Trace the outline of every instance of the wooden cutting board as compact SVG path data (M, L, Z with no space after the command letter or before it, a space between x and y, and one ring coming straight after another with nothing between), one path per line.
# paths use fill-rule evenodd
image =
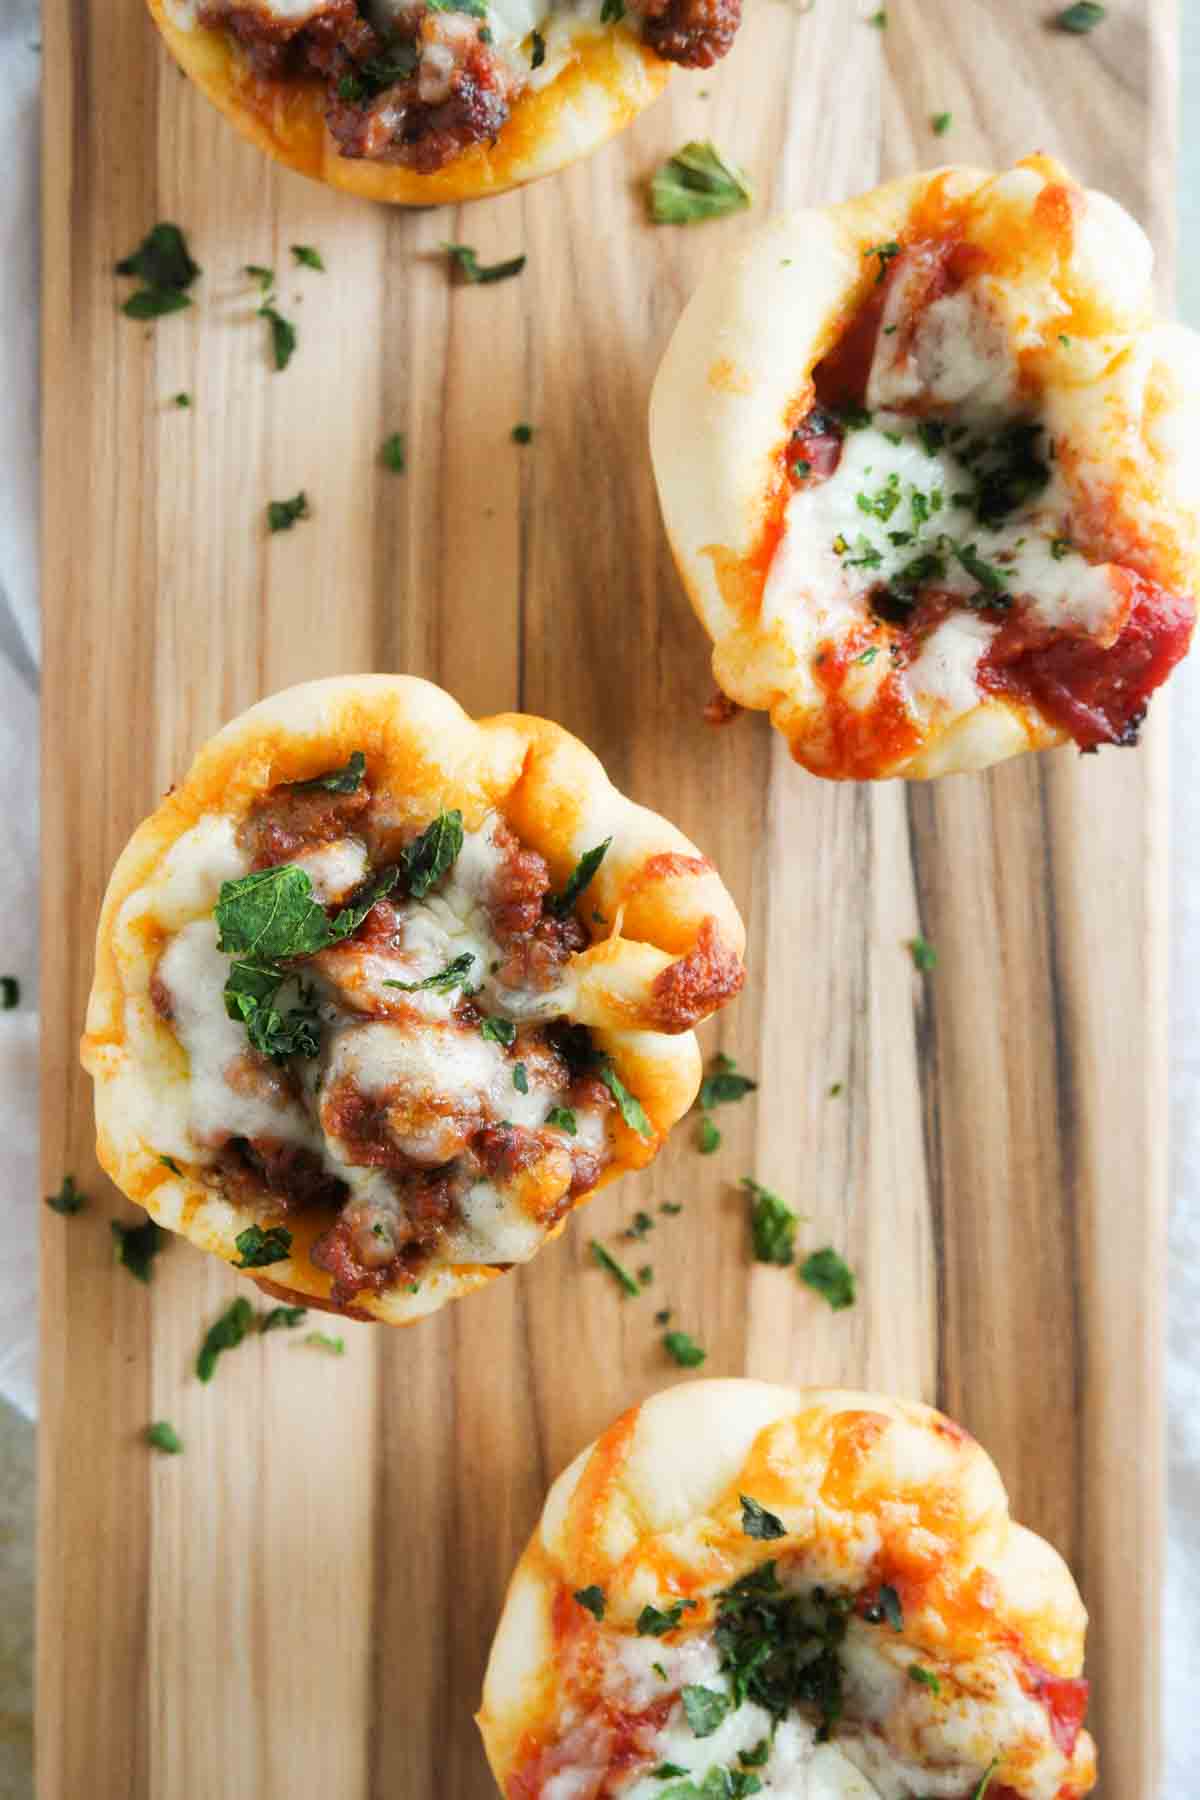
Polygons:
M492 1791L471 1718L507 1575L553 1474L621 1409L674 1378L652 1318L663 1305L709 1349L705 1373L882 1387L939 1401L991 1447L1022 1517L1064 1548L1093 1613L1090 1664L1108 1800L1151 1800L1154 1790L1162 1485L1160 1341L1164 1230L1164 702L1139 752L1058 753L929 787L825 785L794 768L761 717L716 734L701 722L708 663L660 531L644 431L649 383L670 329L702 269L775 208L839 198L918 165L1055 151L1143 218L1169 265L1176 21L1171 0L1113 0L1106 26L1082 40L1046 30L1044 0L891 0L884 30L850 0L756 0L735 51L718 71L680 79L631 132L558 180L459 212L387 213L281 174L246 147L168 63L137 0L46 0L44 1183L74 1172L92 1203L76 1220L44 1215L39 1791L49 1800L481 1799ZM709 1038L759 1078L756 1100L723 1113L723 1152L701 1159L689 1124L650 1174L602 1194L535 1265L408 1333L349 1324L340 1360L270 1336L226 1357L208 1388L191 1376L200 1335L240 1286L222 1267L175 1243L145 1290L113 1266L108 1219L132 1213L95 1170L89 1088L76 1061L100 891L125 837L219 723L267 691L317 675L401 669L438 679L476 713L518 707L555 717L595 748L620 786L673 818L716 859L750 925L752 981ZM805 1215L804 1245L837 1244L860 1273L858 1307L836 1316L785 1272L751 1264L738 1177L771 1184ZM685 139L710 136L754 175L754 214L686 230L646 224L644 178ZM159 218L182 223L204 272L193 311L145 329L120 316L112 265ZM654 1213L651 1292L626 1302L586 1255L592 1234L613 1242L638 1207ZM244 263L275 265L300 348L286 373L272 373ZM527 252L522 278L485 289L450 285L440 242L471 242L485 261ZM267 536L263 508L305 488L314 517L289 535ZM186 1440L182 1458L153 1457L138 1434L164 1416ZM903 945L919 929L938 947L937 972L920 978ZM378 445L396 429L407 435L408 473L382 469ZM317 245L328 273L291 269L290 244Z

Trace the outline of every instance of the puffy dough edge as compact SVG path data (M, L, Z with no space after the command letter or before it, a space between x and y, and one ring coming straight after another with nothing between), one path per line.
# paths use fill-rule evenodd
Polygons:
M528 715L510 714L474 722L441 688L413 676L370 675L329 678L291 688L259 702L230 722L199 751L185 779L135 831L113 870L102 904L81 1061L94 1080L98 1159L118 1187L162 1225L232 1264L238 1256L234 1237L257 1216L228 1202L188 1175L175 1173L128 1123L120 1086L134 1071L126 1046L125 1005L129 995L117 945L121 909L152 877L175 841L207 812L236 812L279 782L307 779L365 749L369 765L390 771L385 788L398 815L421 825L441 806L460 806L469 828L496 806L526 843L544 856L559 887L584 851L610 834L614 843L589 893L611 923L612 935L579 955L581 1013L648 1115L655 1135L648 1141L617 1120L616 1153L599 1186L648 1163L695 1098L701 1075L700 1049L691 1029L672 1035L651 1028L636 1006L655 978L694 946L708 920L740 960L746 940L740 914L714 868L676 827L618 792L591 751L560 726ZM422 1276L419 1290L365 1296L352 1308L332 1307L329 1277L306 1260L319 1223L300 1215L290 1221L294 1253L257 1280L265 1291L363 1319L409 1324L506 1272L501 1265L457 1265ZM565 1230L565 1217L546 1234L546 1243Z
M744 706L767 711L799 759L805 712L791 697L794 656L780 635L751 642L766 574L761 548L787 407L803 395L814 365L831 349L876 277L864 251L900 236L919 200L939 181L948 200L966 199L995 178L992 172L964 165L925 170L825 209L801 210L770 222L733 257L711 266L685 307L656 374L650 404L650 447L667 537L693 610L714 643L713 671L722 689ZM1079 188L1052 160L1035 156L1017 167L1066 186L1085 205L1072 265L1078 285L1097 293L1110 286L1116 309L1141 338L1154 363L1153 406L1148 409L1139 455L1176 531L1169 573L1192 592L1200 582L1200 336L1176 325L1154 324L1149 308L1152 251L1138 225L1107 195ZM1066 742L1066 734L997 696L955 721L895 773L915 779L980 769L1024 751ZM1098 425L1111 398L1110 383L1098 383L1093 423ZM1128 444L1119 474L1129 478Z
M1024 1651L1057 1676L1076 1677L1082 1670L1087 1615L1068 1567L1052 1546L1010 1518L1006 1490L988 1453L960 1427L927 1405L851 1390L799 1390L743 1379L691 1381L659 1392L625 1414L576 1458L550 1488L536 1529L512 1576L488 1662L477 1720L493 1774L502 1790L526 1735L555 1707L556 1684L553 1609L558 1591L613 1581L621 1619L663 1591L647 1575L664 1550L722 1587L790 1546L787 1538L759 1547L741 1533L739 1492L749 1492L784 1517L801 1520L794 1543L803 1543L803 1521L836 1480L838 1506L876 1514L888 1497L937 1494L941 1515L948 1500L962 1524L945 1593L948 1599L985 1571L992 1589L997 1634L1016 1632ZM944 1621L921 1610L911 1620L906 1609L905 1636L952 1655ZM1080 1770L1088 1769L1093 1754L1090 1738L1080 1735Z
M660 94L670 76L670 66L626 29L582 38L577 59L546 87L521 94L495 145L475 145L446 167L429 174L340 156L325 127L322 93L318 83L258 81L223 31L200 27L184 29L170 18L165 0L146 0L155 24L180 67L245 137L273 159L302 174L360 198L407 206L459 203L508 190L557 171L594 150L625 127Z

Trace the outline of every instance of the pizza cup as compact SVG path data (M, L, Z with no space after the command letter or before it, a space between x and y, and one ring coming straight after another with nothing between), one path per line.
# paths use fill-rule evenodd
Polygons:
M102 908L82 1061L94 1078L100 1161L119 1187L159 1222L295 1300L397 1324L419 1318L533 1256L583 1198L621 1173L647 1164L698 1091L701 1059L691 1027L737 993L743 982L741 918L711 864L670 824L616 792L595 757L557 725L518 714L474 722L441 690L416 678L366 676L313 682L262 701L221 731L129 843L113 873Z
M512 187L559 169L590 152L627 124L662 91L672 64L705 68L728 50L738 27L741 0L552 0L334 0L147 0L156 24L181 67L252 142L293 169L365 198L409 205L460 202Z
M680 1385L631 1410L576 1460L551 1489L538 1528L513 1577L486 1673L479 1723L494 1774L507 1800L772 1800L1075 1800L1094 1786L1095 1750L1082 1726L1088 1691L1081 1674L1086 1615L1068 1570L1053 1548L1009 1518L1006 1494L991 1459L964 1431L928 1407L849 1391L801 1391L733 1379Z
M958 167L917 175L838 206L783 218L706 276L678 324L657 377L651 408L651 444L667 532L694 607L714 642L713 669L726 701L767 712L806 769L834 778L922 777L983 767L1022 751L1072 741L1083 750L1134 741L1150 695L1185 653L1193 627L1200 552L1200 337L1154 318L1151 249L1141 230L1109 197L1079 188L1056 163L1036 156L999 175Z

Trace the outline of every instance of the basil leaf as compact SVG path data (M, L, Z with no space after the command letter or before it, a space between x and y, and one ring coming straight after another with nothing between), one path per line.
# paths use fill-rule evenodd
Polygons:
M580 896L590 884L604 859L612 841L611 836L602 843L585 852L578 861L561 894L548 898L547 907L555 916L562 918L570 914Z
M840 1255L830 1247L810 1254L798 1272L802 1281L825 1299L833 1310L841 1310L854 1305L856 1296L856 1281L853 1273Z
M360 751L354 751L345 765L310 779L286 784L293 792L306 792L325 791L336 794L352 794L358 792L363 784L366 768L365 754Z
M248 1269L268 1266L289 1259L293 1235L285 1227L273 1226L264 1231L259 1225L253 1224L237 1235L235 1243L240 1259L232 1265L237 1268Z
M403 850L400 860L410 895L418 899L423 898L451 867L462 849L463 839L462 815L458 809L441 812L421 834Z
M70 1175L65 1175L58 1193L46 1197L45 1204L51 1210L63 1216L73 1216L84 1210L86 1203L85 1197L77 1188L74 1178Z
M324 910L314 898L308 873L296 865L284 864L223 883L214 913L219 930L218 949L230 955L252 958L260 970L266 962L313 954L331 943L334 934Z
M246 1297L238 1297L208 1330L198 1354L195 1369L198 1379L204 1382L211 1381L219 1355L240 1345L254 1324L253 1308Z
M137 1226L126 1226L116 1221L110 1223L115 1246L116 1262L143 1284L149 1284L152 1278L154 1258L166 1247L167 1235L152 1219Z
M510 260L490 265L480 265L474 247L462 244L444 243L442 247L450 257L452 265L456 267L463 281L468 284L490 284L517 276L524 270L527 258L522 254Z
M645 1138L654 1138L654 1130L640 1102L625 1086L610 1063L606 1063L597 1070L601 1081L606 1085L616 1101L620 1115L625 1124Z
M745 1495L739 1495L742 1511L742 1531L750 1538L765 1541L775 1540L786 1536L786 1528L778 1517L763 1507L757 1500Z
M778 1266L788 1266L794 1261L794 1246L798 1217L778 1196L749 1177L742 1177L741 1184L752 1197L751 1224L754 1257L757 1261Z
M636 1634L662 1637L679 1626L684 1611L695 1607L695 1601L677 1600L664 1610L649 1604L644 1606L636 1622Z
M597 1240L592 1240L589 1247L594 1261L615 1278L627 1296L636 1297L640 1292L638 1281Z
M166 1454L178 1455L183 1451L183 1442L173 1426L164 1419L153 1423L146 1428L144 1436L148 1445Z
M306 493L302 490L291 499L280 501L269 501L267 508L267 517L269 530L272 534L292 529L296 522L310 517L310 513Z
M682 1688L681 1697L686 1717L694 1735L699 1738L710 1736L718 1730L730 1711L733 1703L727 1694L699 1685L689 1684Z
M154 225L133 253L114 265L118 275L137 277L151 289L182 290L190 286L202 272L190 255L183 232L175 224L164 222Z
M418 982L405 982L394 980L384 980L382 986L408 992L429 991L445 994L460 986L465 986L471 976L476 959L473 952L465 950L438 972ZM506 1021L484 1020L484 1026L503 1027ZM482 1029L483 1037L497 1036L497 1032ZM511 1043L515 1034L515 1027L509 1026L513 1035L506 1040ZM497 1041L505 1041L502 1036Z
M573 1596L577 1603L590 1612L597 1621L603 1620L606 1607L606 1599L603 1589L596 1584L575 1591Z
M694 1341L686 1332L676 1330L665 1333L662 1342L668 1353L680 1367L691 1368L701 1366L706 1359L707 1352Z
M654 223L688 224L720 217L749 206L753 197L745 174L724 160L711 142L694 141L687 144L664 164L652 178L650 189L650 212Z

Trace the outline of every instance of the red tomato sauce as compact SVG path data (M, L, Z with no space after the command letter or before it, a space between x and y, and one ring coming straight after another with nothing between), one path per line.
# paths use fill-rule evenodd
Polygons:
M1064 1756L1069 1759L1073 1754L1086 1717L1089 1695L1089 1682L1084 1678L1058 1678L1030 1659L1025 1659L1026 1685L1029 1692L1042 1703L1047 1713L1055 1743Z

